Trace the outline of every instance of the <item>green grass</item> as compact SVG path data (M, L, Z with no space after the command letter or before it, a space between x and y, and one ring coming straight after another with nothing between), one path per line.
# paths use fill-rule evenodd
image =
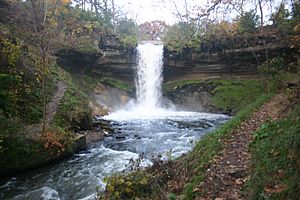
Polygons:
M247 184L245 191L249 199L298 199L300 192L300 105L298 105L296 109L285 119L275 122L264 124L259 131L254 134L255 138L251 145L251 152L252 158L250 179Z
M199 87L209 88L207 92L211 93L212 97L211 101L213 106L219 109L229 113L235 114L244 107L250 103L255 101L257 97L261 95L265 92L264 83L261 79L211 79L209 80L182 80L166 83L164 86L164 92L181 92L181 90L188 91L192 92ZM274 83L272 83L271 93L275 91Z
M257 80L253 79L255 80L249 80L231 81L223 82L223 85L218 85L212 92L214 96L213 97L212 101L215 106L222 109L232 111L230 112L235 113L240 110L251 102L255 101L258 95L259 96L264 93L264 89L263 84L261 80Z
M200 83L204 83L206 81L204 80L176 80L178 81L174 81L168 82L163 84L163 91L167 91L180 88L186 85L196 84Z
M73 80L76 84L76 85L80 86L80 87L84 92L89 93L93 92L93 90L96 86L98 82L98 80L91 77L87 75L79 74L81 75L75 74L72 75Z
M112 87L122 90L129 92L132 92L133 89L127 84L119 80L114 79L110 78L101 78L100 81L102 83L110 85Z
M106 85L128 92L132 92L133 90L133 88L128 84L122 81L116 79L105 77L99 77L91 75L81 74L80 75L76 74L72 74L72 78L74 83L76 83L76 85L80 86L80 89L87 93L89 93L93 92L93 89L100 83Z
M82 128L90 129L92 125L91 110L89 107L89 103L90 99L86 93L82 91L80 87L76 85L70 75L64 80L68 83L68 87L61 101L56 114L55 115L53 120L52 125L63 128L65 130L78 130ZM85 126L87 127L80 127Z

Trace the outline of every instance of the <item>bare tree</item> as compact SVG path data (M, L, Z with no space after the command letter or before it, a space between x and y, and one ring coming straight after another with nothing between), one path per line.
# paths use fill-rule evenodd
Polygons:
M42 135L44 135L46 128L46 111L47 113L46 106L46 87L45 89L46 83L46 69L49 64L49 59L51 48L52 43L55 36L55 31L50 25L48 21L48 13L50 9L53 11L55 10L60 2L60 0L53 1L45 0L38 1L34 0L29 0L31 10L29 14L33 25L33 29L37 40L37 44L40 50L41 61L42 81L43 108L42 131Z
M263 24L263 15L264 15L263 11L262 2L264 0L258 0L258 4L260 12L260 25L262 28Z

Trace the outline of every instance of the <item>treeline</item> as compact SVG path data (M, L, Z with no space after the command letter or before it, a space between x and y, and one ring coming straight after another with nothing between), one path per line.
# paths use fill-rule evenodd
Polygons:
M262 41L267 40L285 39L290 42L295 43L297 42L293 40L295 35L299 35L298 27L300 22L300 3L292 1L292 11L289 11L284 3L281 3L271 15L269 21L270 21L269 25L264 25L263 20L254 9L249 11L243 11L233 19L229 20L225 20L209 17L209 14L202 15L201 17L189 18L174 25L169 27L167 31L163 35L164 44L168 50L174 53L180 54L186 49L194 49L194 50L206 53L212 52L216 53L225 50L244 48L252 46L261 45ZM228 4L232 3L232 1L228 1ZM238 6L237 2L234 6Z

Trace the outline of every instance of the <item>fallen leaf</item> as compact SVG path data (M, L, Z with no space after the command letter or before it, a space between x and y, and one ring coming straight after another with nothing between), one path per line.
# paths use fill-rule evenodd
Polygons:
M299 169L300 167L300 160L297 160L296 163L296 165Z
M285 184L277 184L279 185L275 185L275 187L265 187L264 190L265 192L270 193L279 193L287 189L289 187Z
M284 171L280 169L280 170L277 171L278 177L283 178L284 176Z
M237 185L242 185L243 183L242 179L236 179L235 182Z

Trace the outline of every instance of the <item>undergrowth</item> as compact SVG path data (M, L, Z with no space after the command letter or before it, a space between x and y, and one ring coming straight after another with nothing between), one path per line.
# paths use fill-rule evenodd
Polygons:
M300 194L300 117L300 105L298 105L296 109L285 119L279 120L281 121L267 123L262 125L259 131L254 134L255 139L250 146L252 158L250 179L247 183L245 191L249 199L298 199Z
M54 117L52 124L56 127L60 127L67 131L71 130L90 129L92 125L91 110L89 107L89 102L90 98L82 89L81 85L79 86L75 83L71 75L64 71L60 69L62 68L56 67L58 68L51 73L59 80L63 80L68 86L67 90L66 90L64 95L58 108L57 112Z
M79 129L85 125L87 127L91 127L91 112L88 108L88 96L79 89L72 80L69 74L57 66L55 65L50 67L47 72L47 82L46 86L47 102L51 100L57 88L58 81L63 81L67 84L68 88L62 100L52 123L47 127L43 137L39 132L39 124L32 124L35 123L41 123L41 115L42 111L41 102L42 95L40 90L30 90L27 96L32 93L32 97L27 97L25 98L37 99L33 101L25 107L21 107L25 118L20 115L4 115L0 107L0 175L8 175L7 173L11 171L25 170L25 169L42 164L47 161L70 152L73 147L75 139L71 129ZM28 100L24 98L24 104ZM41 89L38 85L36 88ZM32 84L36 84L34 81ZM53 110L48 112L54 112ZM19 106L23 104L18 104Z

